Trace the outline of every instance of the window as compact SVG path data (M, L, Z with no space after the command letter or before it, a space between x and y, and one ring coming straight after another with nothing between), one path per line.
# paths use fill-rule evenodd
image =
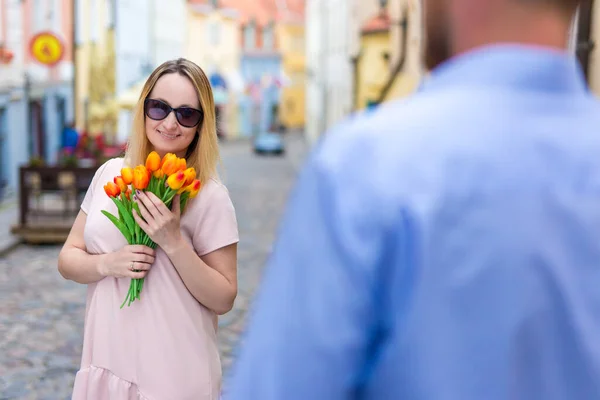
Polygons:
M116 7L115 0L106 0L106 12L107 17L106 21L107 27L108 29L112 29L115 27L116 11Z
M55 32L59 32L62 30L61 27L61 22L62 24L61 17L61 12L63 7L62 4L62 0L53 0L53 5L48 12L52 22L51 24L52 28Z
M3 44L5 39L2 32L3 32L3 18L5 13L4 8L0 6L0 44Z
M100 35L100 25L96 16L98 13L98 0L91 0L89 4L90 9L89 10L89 19L91 27L91 34L90 41L95 44L99 39Z
M33 10L32 14L33 20L33 30L36 31L46 30L49 27L47 23L47 18L50 11L48 5L48 0L34 0L33 5Z
M78 45L83 44L86 38L84 31L84 26L83 22L85 18L84 17L84 13L83 0L75 0L75 12L76 16L75 21L76 27L75 25L76 44Z
M274 39L273 24L269 24L264 28L263 33L263 48L266 50L273 50L274 48Z
M249 23L244 29L244 48L248 50L251 50L255 48L256 42L256 30L254 24L255 23Z
M220 29L221 27L218 21L212 21L211 22L207 24L207 37L210 45L216 46L219 44L220 40Z

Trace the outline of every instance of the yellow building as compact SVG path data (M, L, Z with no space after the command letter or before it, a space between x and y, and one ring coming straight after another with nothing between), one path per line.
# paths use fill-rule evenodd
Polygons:
M206 4L188 3L187 24L187 35L185 49L185 57L199 65L211 80L215 102L221 114L218 117L219 128L228 137L237 136L240 131L238 124L238 105L237 92L244 90L239 71L241 50L239 13L233 9L216 7L212 4ZM221 81L225 83L226 90L215 83Z
M423 32L421 14L421 2L417 0L391 0L388 5L389 14L392 22L391 27L390 54L391 68L388 81L381 94L380 101L387 101L410 95L416 90L424 76L425 72L422 60Z
M76 126L78 130L87 132L92 135L105 134L110 138L115 135L117 122L117 108L114 100L115 92L115 33L114 24L112 20L110 0L83 0L79 3L81 8L78 15L82 20L78 27L75 55L75 96L75 116Z
M356 109L360 110L378 102L386 83L389 79L390 71L390 17L385 7L365 23L361 31L360 44L360 53L356 70Z
M305 72L306 68L305 45L305 28L303 22L286 22L278 24L276 31L279 48L282 58L282 66L284 75L287 79L282 90L280 101L280 118L282 123L288 128L303 128L305 123L305 97L306 79Z
M424 75L422 60L422 27L420 2L416 0L392 0L374 16L365 23L362 29L360 42L361 52L357 63L356 90L356 109L362 109L370 105L392 100L410 95L417 89Z

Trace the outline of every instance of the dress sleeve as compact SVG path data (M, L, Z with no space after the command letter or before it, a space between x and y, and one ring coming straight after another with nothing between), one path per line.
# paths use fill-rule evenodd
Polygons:
M201 206L202 210L193 234L193 246L199 256L205 255L221 248L239 241L238 225L234 206L230 198L227 188L219 182L212 192Z
M91 183L87 190L86 194L80 208L85 214L89 214L89 209L95 192L98 186L102 184L101 179L102 175L106 168L106 166L113 160L108 160L103 164L99 167L95 173Z

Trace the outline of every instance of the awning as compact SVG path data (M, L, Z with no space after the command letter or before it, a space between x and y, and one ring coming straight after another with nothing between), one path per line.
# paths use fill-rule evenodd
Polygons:
M132 109L136 106L138 102L144 85L146 80L145 79L133 85L128 89L120 93L117 99L117 103L120 108L128 109Z
M88 119L91 121L102 120L106 118L107 112L106 108L104 105L97 103L91 103L89 104L88 113Z
M216 88L220 88L227 89L227 84L225 79L221 74L217 73L212 73L209 78L211 86L212 86L214 90Z

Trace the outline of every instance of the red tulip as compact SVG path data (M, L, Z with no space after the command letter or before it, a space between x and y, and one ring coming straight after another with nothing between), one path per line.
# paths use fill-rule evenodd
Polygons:
M113 182L109 182L105 185L104 186L104 190L106 194L110 197L118 197L121 192L121 191L118 185Z

